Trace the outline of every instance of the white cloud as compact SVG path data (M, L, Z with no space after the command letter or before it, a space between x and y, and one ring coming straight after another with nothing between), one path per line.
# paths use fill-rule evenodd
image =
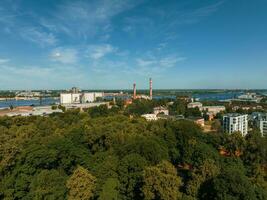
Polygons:
M162 57L148 56L150 57L146 59L142 58L138 58L136 59L137 65L138 66L142 68L142 69L147 68L151 69L152 68L159 68L163 69L164 68L168 68L173 67L179 62L185 61L188 58L179 56L172 55L168 55L164 57Z
M169 56L165 57L159 60L159 64L160 66L166 68L173 67L179 62L184 61L188 58L184 57L172 56Z
M87 39L95 36L99 33L103 34L104 32L105 39L108 39L108 33L112 32L111 20L113 17L130 9L134 7L144 0L134 0L136 1L128 0L93 0L91 1L69 1L62 5L58 6L56 11L53 12L51 19L43 19L39 22L45 27L52 31L54 31L67 34L69 36L77 38L77 37Z
M7 59L1 59L0 57L0 64L4 64L9 62L11 60Z
M92 59L96 60L101 58L107 55L108 54L118 51L116 50L118 49L109 44L104 44L102 45L90 45L87 50L87 55Z
M37 29L35 28L26 28L21 30L21 36L25 39L32 42L37 44L41 46L42 47L55 45L57 42L57 40L54 34L45 32Z
M141 58L137 58L136 60L138 65L143 67L150 66L157 63L157 61L155 60L146 60Z
M55 49L50 53L50 57L52 61L61 62L59 63L68 64L72 64L77 62L78 60L78 51L76 49L72 48L66 48L60 47Z

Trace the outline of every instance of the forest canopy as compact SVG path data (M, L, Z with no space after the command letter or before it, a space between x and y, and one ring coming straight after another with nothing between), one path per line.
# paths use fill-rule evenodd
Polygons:
M99 108L81 113L77 111L69 111L45 117L0 117L0 199L81 199L118 200L143 199L147 200L200 199L250 199L267 199L266 149L267 145L266 138L262 138L258 132L249 133L245 139L237 133L228 136L221 133L206 134L202 132L201 128L192 122L183 120L176 121L164 120L149 122L139 117L130 117L113 110L109 111ZM228 154L219 154L223 150ZM127 111L131 112L132 107Z

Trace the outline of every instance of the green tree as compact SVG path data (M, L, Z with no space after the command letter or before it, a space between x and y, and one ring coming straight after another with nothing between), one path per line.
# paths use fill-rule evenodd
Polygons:
M247 177L241 172L240 172L238 168L229 168L224 170L221 174L208 181L204 184L203 185L200 190L199 197L200 199L207 200L211 199L212 200L251 200L257 199L255 191L253 186Z
M94 194L96 179L93 175L90 174L88 170L80 166L78 166L71 176L67 181L66 186L68 189L69 190L68 197L69 200L89 200L93 198Z
M181 199L181 194L179 190L180 185L181 187L182 181L181 183L181 178L177 176L177 174L176 170L172 164L166 161L162 162L156 166L149 167L145 168L144 173L144 185L142 189L144 194L144 199L147 200L157 199L172 200Z
M41 199L58 200L64 200L66 197L67 192L67 188L65 186L65 182L67 178L66 173L55 170L43 170L38 174L36 175L30 185L30 190L28 196L32 199L37 200Z
M104 184L102 188L102 190L98 199L101 200L118 200L119 198L119 183L118 179L114 178L108 178Z
M140 193L141 195L142 180L142 176L143 170L146 165L147 161L144 158L137 154L129 154L124 157L121 161L118 169L120 184L120 192L121 198L126 200L137 199L135 200L141 199Z

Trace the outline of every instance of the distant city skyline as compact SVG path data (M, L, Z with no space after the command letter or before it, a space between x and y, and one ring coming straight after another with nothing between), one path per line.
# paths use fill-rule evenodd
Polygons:
M267 0L248 1L240 0L100 0L55 0L40 1L32 0L1 0L0 9L0 90L22 89L26 90L43 89L66 89L76 86L82 89L131 89L135 81L137 89L149 89L149 78L153 78L153 89L267 89Z

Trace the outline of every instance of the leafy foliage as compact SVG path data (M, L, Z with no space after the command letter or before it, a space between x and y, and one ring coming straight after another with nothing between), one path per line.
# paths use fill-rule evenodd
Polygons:
M145 112L149 112L153 106L166 105L166 102L140 101L136 100L128 109L121 106L109 109L105 106L89 109L84 112L73 110L55 114L45 117L0 117L0 199L98 199L102 200L159 199L267 199L266 140L256 131L251 133L244 138L240 134L226 135L219 133L206 134L196 125L192 122L183 120L176 121L170 120L161 120L149 122L137 116ZM172 106L172 113L183 114L189 111L181 100L176 100ZM219 149L223 149L229 154L220 156Z

